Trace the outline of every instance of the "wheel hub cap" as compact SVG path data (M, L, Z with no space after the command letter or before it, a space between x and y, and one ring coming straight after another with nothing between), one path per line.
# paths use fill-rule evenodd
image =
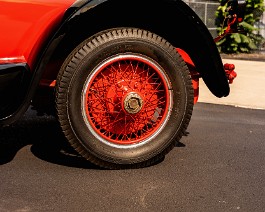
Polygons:
M133 93L129 93L126 97L124 101L124 107L125 111L131 114L135 114L139 112L142 108L143 104L143 100L142 99L137 93L131 92Z

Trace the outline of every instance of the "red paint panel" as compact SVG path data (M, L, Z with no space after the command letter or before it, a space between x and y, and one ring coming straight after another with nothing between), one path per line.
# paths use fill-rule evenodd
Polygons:
M0 64L26 61L31 68L33 66L38 52L50 33L58 27L66 10L76 1L72 0L19 0L0 0Z
M199 95L199 80L200 76L198 72L197 73L196 68L192 60L188 54L183 50L179 48L176 48L176 49L183 59L188 67L189 70L192 78L192 83L194 91L194 103L195 105L198 101Z

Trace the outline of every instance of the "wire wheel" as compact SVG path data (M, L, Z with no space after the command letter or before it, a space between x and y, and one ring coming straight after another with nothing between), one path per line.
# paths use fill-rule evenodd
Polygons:
M86 119L87 126L91 129L96 136L99 136L101 141L119 145L138 144L152 137L162 129L169 116L171 104L170 103L171 95L168 89L169 83L163 70L153 61L149 58L128 54L115 56L103 62L99 67L97 67L85 84L83 91L83 114Z
M69 142L78 153L91 162L102 167L113 169L145 167L160 161L174 146L184 133L189 123L193 107L193 91L190 74L185 63L173 46L164 39L151 32L135 28L117 28L100 32L87 39L74 49L62 66L58 75L56 89L56 104L58 116L62 130Z

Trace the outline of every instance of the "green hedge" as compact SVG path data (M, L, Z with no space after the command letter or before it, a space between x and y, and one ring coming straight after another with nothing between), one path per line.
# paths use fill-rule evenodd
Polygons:
M218 42L217 43L218 48L221 53L225 53L229 54L234 53L250 53L257 49L265 39L261 36L257 34L258 29L254 27L254 24L259 21L264 10L264 4L263 0L247 0L246 3L245 17L243 22L238 25L245 30L244 34L240 33L230 34ZM216 12L216 21L217 31L219 35L226 29L227 25L224 21L227 14L226 10L227 6L227 0L220 0L220 5Z

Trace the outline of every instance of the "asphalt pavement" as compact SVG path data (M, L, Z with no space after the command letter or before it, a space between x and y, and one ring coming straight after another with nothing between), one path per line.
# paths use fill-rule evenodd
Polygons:
M195 107L188 130L188 134L181 139L179 145L172 150L163 160L153 166L140 169L116 170L104 170L94 166L75 154L69 152L64 144L64 140L58 129L57 123L53 117L36 117L34 111L28 110L25 116L13 126L0 129L0 212L155 212L264 212L265 204L265 171L264 161L265 147L264 143L265 131L265 110L257 110L203 103L198 103Z
M141 169L121 170L107 170L101 169L89 163L69 149L54 117L47 116L39 117L30 108L22 119L10 126L0 129L0 212L30 211L39 212L55 211L84 212L90 211L97 212L115 212L126 211L139 212L174 211L193 212L213 212L239 211L263 212L265 207L265 172L264 159L265 147L264 143L265 131L265 90L263 82L265 78L265 62L224 59L224 63L234 63L238 75L231 87L230 96L220 99L211 94L201 80L199 103L194 106L194 110L188 130L187 135L181 139L179 145L175 148L160 162L152 166Z
M221 98L215 97L208 89L202 80L200 78L200 87L199 102L210 103L235 106L247 108L258 109L265 109L265 61L252 61L248 60L228 59L223 59L223 63L231 63L235 65L235 71L237 72L237 76L233 83L234 84L230 84L230 92L229 96Z

